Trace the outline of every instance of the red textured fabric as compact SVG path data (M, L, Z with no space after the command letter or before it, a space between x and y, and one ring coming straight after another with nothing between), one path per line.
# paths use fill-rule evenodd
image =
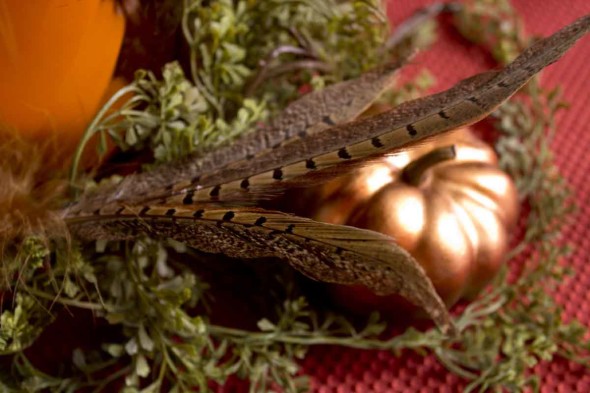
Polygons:
M566 236L575 245L576 250L567 262L577 273L575 277L562 284L556 295L558 302L565 306L565 320L576 318L590 328L590 259L588 253L590 242L590 162L587 156L590 149L590 55L590 38L586 37L561 60L547 69L542 80L545 86L563 85L566 100L571 103L571 109L560 113L556 120L559 130L553 143L558 166L574 189L576 202L580 207L579 212L566 231ZM450 373L432 356L422 357L408 351L397 357L385 351L364 351L333 347L318 347L312 349L302 365L305 373L312 376L313 391L320 393L375 392L458 392L465 386L465 381ZM436 75L439 91L467 76L495 66L483 49L469 44L447 26L441 26L439 40L431 50L418 56L406 72L415 73L425 64ZM546 36L579 17L590 13L590 0L513 0L514 5L525 19L527 33ZM590 392L590 370L562 359L540 365L534 369L534 373L541 376L541 392ZM388 13L394 25L407 18L417 9L434 1L389 0Z

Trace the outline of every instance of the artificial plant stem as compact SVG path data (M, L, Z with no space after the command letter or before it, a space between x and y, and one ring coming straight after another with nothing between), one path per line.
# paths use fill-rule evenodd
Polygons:
M133 93L137 88L134 83L124 87L115 93L100 110L86 129L75 151L71 167L69 179L72 188L75 182L81 157L85 147L91 137L95 134L97 126L110 108L120 99L128 93Z
M396 350L402 349L431 348L441 344L447 337L438 333L429 339L411 344L406 341L404 335L397 336L388 340L383 340L371 338L322 335L318 335L311 332L302 332L298 333L288 332L256 332L232 328L216 325L210 325L208 329L212 335L221 338L225 338L237 342L249 343L256 342L262 343L269 342L280 342L290 344L305 345L309 346L314 345L333 345L361 349Z

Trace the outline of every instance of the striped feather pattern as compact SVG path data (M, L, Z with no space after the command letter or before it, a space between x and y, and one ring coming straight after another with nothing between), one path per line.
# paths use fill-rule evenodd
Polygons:
M397 293L424 309L439 326L446 329L450 328L450 319L445 307L420 265L391 238L376 232L345 226L327 224L275 211L244 207L224 208L215 207L191 209L181 207L148 206L133 208L126 207L103 211L99 226L94 215L80 216L69 220L70 228L83 238L92 239L128 240L144 235L156 238L171 238L206 252L219 253L238 258L278 257L284 259L302 273L315 280L344 284L364 285L383 295Z

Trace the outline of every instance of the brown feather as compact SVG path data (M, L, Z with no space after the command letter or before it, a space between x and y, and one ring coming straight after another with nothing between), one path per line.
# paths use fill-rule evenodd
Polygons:
M224 168L238 168L245 165L252 159L295 140L306 139L319 132L334 125L350 121L362 113L392 83L397 71L408 59L404 58L369 71L357 78L335 84L319 91L308 94L290 104L280 115L270 121L269 125L242 136L229 145L224 146L201 157L190 157L181 161L163 165L150 172L127 176L122 183L110 187L102 188L82 197L77 207L71 210L92 211L99 207L113 202L131 204L137 204L144 200L151 199L165 192L183 189L195 183L199 176L214 172Z
M267 197L279 194L288 187L306 185L347 172L373 158L405 148L410 145L434 136L481 120L514 94L540 70L556 61L590 29L590 16L585 16L551 36L535 43L501 71L491 71L476 75L460 82L449 90L405 103L385 113L326 129L314 138L300 139L255 157L240 166L233 166L200 176L196 186L190 187L174 196L160 195L164 203L200 203L210 201L227 201L234 202Z
M192 182L197 186L187 186L185 182L164 190L154 190L151 194L163 199L164 204L149 204L151 197L134 194L128 183L116 188L114 195L102 190L97 199L90 196L72 210L64 212L70 229L78 236L89 238L120 239L133 238L142 234L159 237L171 237L201 250L246 258L273 256L281 258L314 279L345 284L362 284L379 293L397 293L424 308L441 327L450 327L448 315L429 281L413 259L387 236L350 227L329 225L277 212L245 207L222 208L214 204L221 202L239 204L282 191L288 186L309 184L312 176L333 175L378 156L406 148L416 142L479 120L487 115L513 94L541 69L555 61L590 29L590 16L586 16L546 39L537 42L503 70L484 73L465 80L445 92L405 103L386 113L325 129L311 137L296 138L284 130L280 130L284 143L257 145L257 154L244 160L238 159L239 165L228 161L221 170L204 173ZM157 175L177 179L178 172L164 172ZM201 209L190 210L182 206L196 202ZM152 184L147 173L142 184ZM306 133L314 130L311 126L305 129Z
M424 309L443 330L451 329L450 318L445 306L419 264L390 237L376 232L351 227L322 223L276 211L242 207L226 208L215 207L195 209L165 206L152 206L143 208L104 209L103 216L88 215L68 219L69 227L79 236L89 239L109 239L114 240L133 239L142 235L158 238L171 238L206 252L221 253L233 257L246 258L279 257L312 279L340 284L363 285L380 294L398 294Z

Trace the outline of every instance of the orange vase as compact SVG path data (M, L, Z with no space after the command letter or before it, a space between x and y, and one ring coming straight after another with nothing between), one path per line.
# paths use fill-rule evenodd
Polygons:
M64 150L71 150L98 108L111 79L124 34L125 18L113 0L0 0L0 130L13 130L26 137L38 140L57 139Z

